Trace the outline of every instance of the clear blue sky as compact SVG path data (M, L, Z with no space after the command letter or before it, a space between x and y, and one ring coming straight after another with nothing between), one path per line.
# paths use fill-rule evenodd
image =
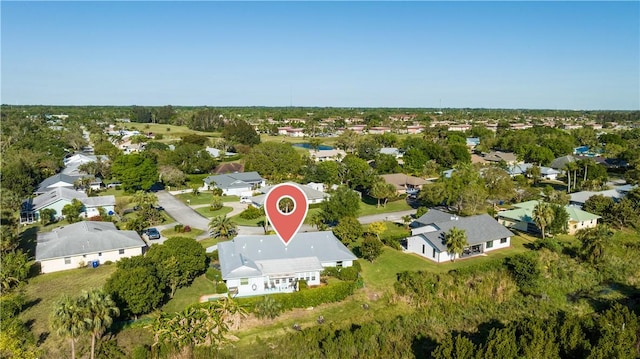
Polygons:
M553 108L566 109L640 109L640 2L350 2L275 3L167 2L1 2L1 102L7 104L94 105L168 105L252 106L431 107Z

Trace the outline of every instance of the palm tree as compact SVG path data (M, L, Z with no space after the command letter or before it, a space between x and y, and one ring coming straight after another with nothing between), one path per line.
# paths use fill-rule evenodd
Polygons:
M552 207L547 203L543 202L539 202L534 208L532 214L534 223L541 229L543 240L545 237L545 228L553 223L555 213Z
M604 245L605 241L611 234L611 230L606 225L601 225L595 228L582 229L576 233L576 238L582 242L581 251L583 258L594 264L598 263L604 255L605 248Z
M91 334L91 359L94 359L96 341L113 322L113 317L119 315L119 309L109 295L100 289L94 289L89 292L83 291L80 297L80 301L86 306L86 313L85 322Z
M72 298L65 294L55 305L52 317L52 327L57 334L70 340L71 348L71 358L75 359L75 343L80 335L85 334L88 330L87 325L84 319L86 308L79 302L78 298Z
M466 231L453 226L445 235L445 242L447 250L450 254L453 254L452 261L455 261L455 258L463 253L465 247L469 246L466 233Z
M223 240L227 240L234 237L237 233L237 227L235 223L225 216L216 216L210 221L209 225L210 233L213 238L217 238Z

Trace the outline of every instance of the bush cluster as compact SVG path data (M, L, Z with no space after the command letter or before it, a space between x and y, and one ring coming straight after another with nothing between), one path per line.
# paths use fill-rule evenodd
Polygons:
M251 206L250 206L240 214L240 217L244 219L251 220L256 219L262 216L263 214L262 210L258 208Z

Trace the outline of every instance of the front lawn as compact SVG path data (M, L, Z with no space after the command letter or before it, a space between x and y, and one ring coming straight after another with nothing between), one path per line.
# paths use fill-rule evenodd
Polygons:
M364 216L385 213L412 210L412 207L404 199L400 199L392 202L388 202L383 208L383 206L377 207L377 200L364 196L360 204L360 209L357 216Z
M176 232L174 228L170 228L161 231L161 235L165 237L181 237L192 238L194 239L203 233L204 233L204 230L193 228L188 232Z
M186 193L175 195L175 197L184 203L190 205L197 205L210 204L212 200L213 196L211 192L200 192L197 196L192 193ZM222 202L236 202L241 199L237 196L221 196Z
M206 206L208 207L204 207L196 208L195 211L199 213L203 216L207 218L211 218L222 215L224 216L225 215L233 210L233 208L229 207L222 207L222 208L218 210L212 211L210 206Z
M240 214L234 216L230 217L231 221L239 226L249 226L258 227L263 225L259 223L265 220L265 216L262 216L255 219L245 219L240 217Z
M205 249L212 246L217 244L218 243L218 239L210 237L211 238L207 238L200 241L198 241Z

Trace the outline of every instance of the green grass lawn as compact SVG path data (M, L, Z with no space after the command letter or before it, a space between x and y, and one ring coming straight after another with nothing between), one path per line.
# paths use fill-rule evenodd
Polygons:
M200 229L194 228L190 229L192 230L188 232L183 232L179 233L174 230L174 228L170 228L161 231L161 235L165 237L180 237L195 238L203 233L204 233L204 231Z
M161 310L167 313L180 312L188 306L198 302L201 295L210 294L215 293L215 285L204 276L206 275L201 275L195 279L193 283L188 287L181 288L177 290L173 298L166 303Z
M213 195L209 192L202 192L196 196L192 193L188 193L180 194L176 195L175 197L184 203L192 205L197 205L210 204L212 200ZM239 201L240 198L237 196L221 196L223 202L234 202Z
M377 200L364 196L362 201L360 205L360 209L357 216L375 215L374 214L394 212L400 211L411 210L412 208L407 203L404 199L397 200L392 202L388 202L385 207L376 207L377 203Z
M64 294L77 295L83 290L102 287L108 278L116 269L116 265L101 265L96 268L88 268L69 270L46 274L42 274L30 279L24 290L27 301L26 309L19 315L23 321L30 323L30 327L36 338L46 338L40 347L47 351L56 349L63 340L53 333L49 334L49 319L56 301ZM69 347L65 346L65 350Z
M178 126L165 124L143 123L136 123L132 122L126 124L125 127L137 130L144 133L149 132L156 134L162 134L164 138L158 142L170 142L174 140L179 140L183 136L191 134L195 134L203 136L215 138L220 136L220 133L191 130L185 126Z
M205 249L218 243L218 240L215 238L208 238L200 241L199 242Z
M257 227L263 225L259 224L259 223L265 220L265 216L262 216L255 219L244 219L240 217L240 214L230 217L231 221L240 226L252 226Z
M386 247L381 256L372 263L361 260L362 268L362 275L365 281L365 285L369 288L380 291L384 291L392 287L396 280L396 274L400 272L410 270L414 271L421 270L426 270L432 272L447 272L453 269L466 267L478 264L499 258L505 258L528 250L524 246L524 244L533 240L519 236L515 236L511 238L511 247L504 249L488 252L486 256L480 256L453 262L442 263L438 264L416 254L410 253L405 253Z
M202 207L200 208L196 208L195 211L199 213L203 216L207 218L211 218L222 215L225 215L233 210L231 207L222 207L221 209L213 211L208 207Z

